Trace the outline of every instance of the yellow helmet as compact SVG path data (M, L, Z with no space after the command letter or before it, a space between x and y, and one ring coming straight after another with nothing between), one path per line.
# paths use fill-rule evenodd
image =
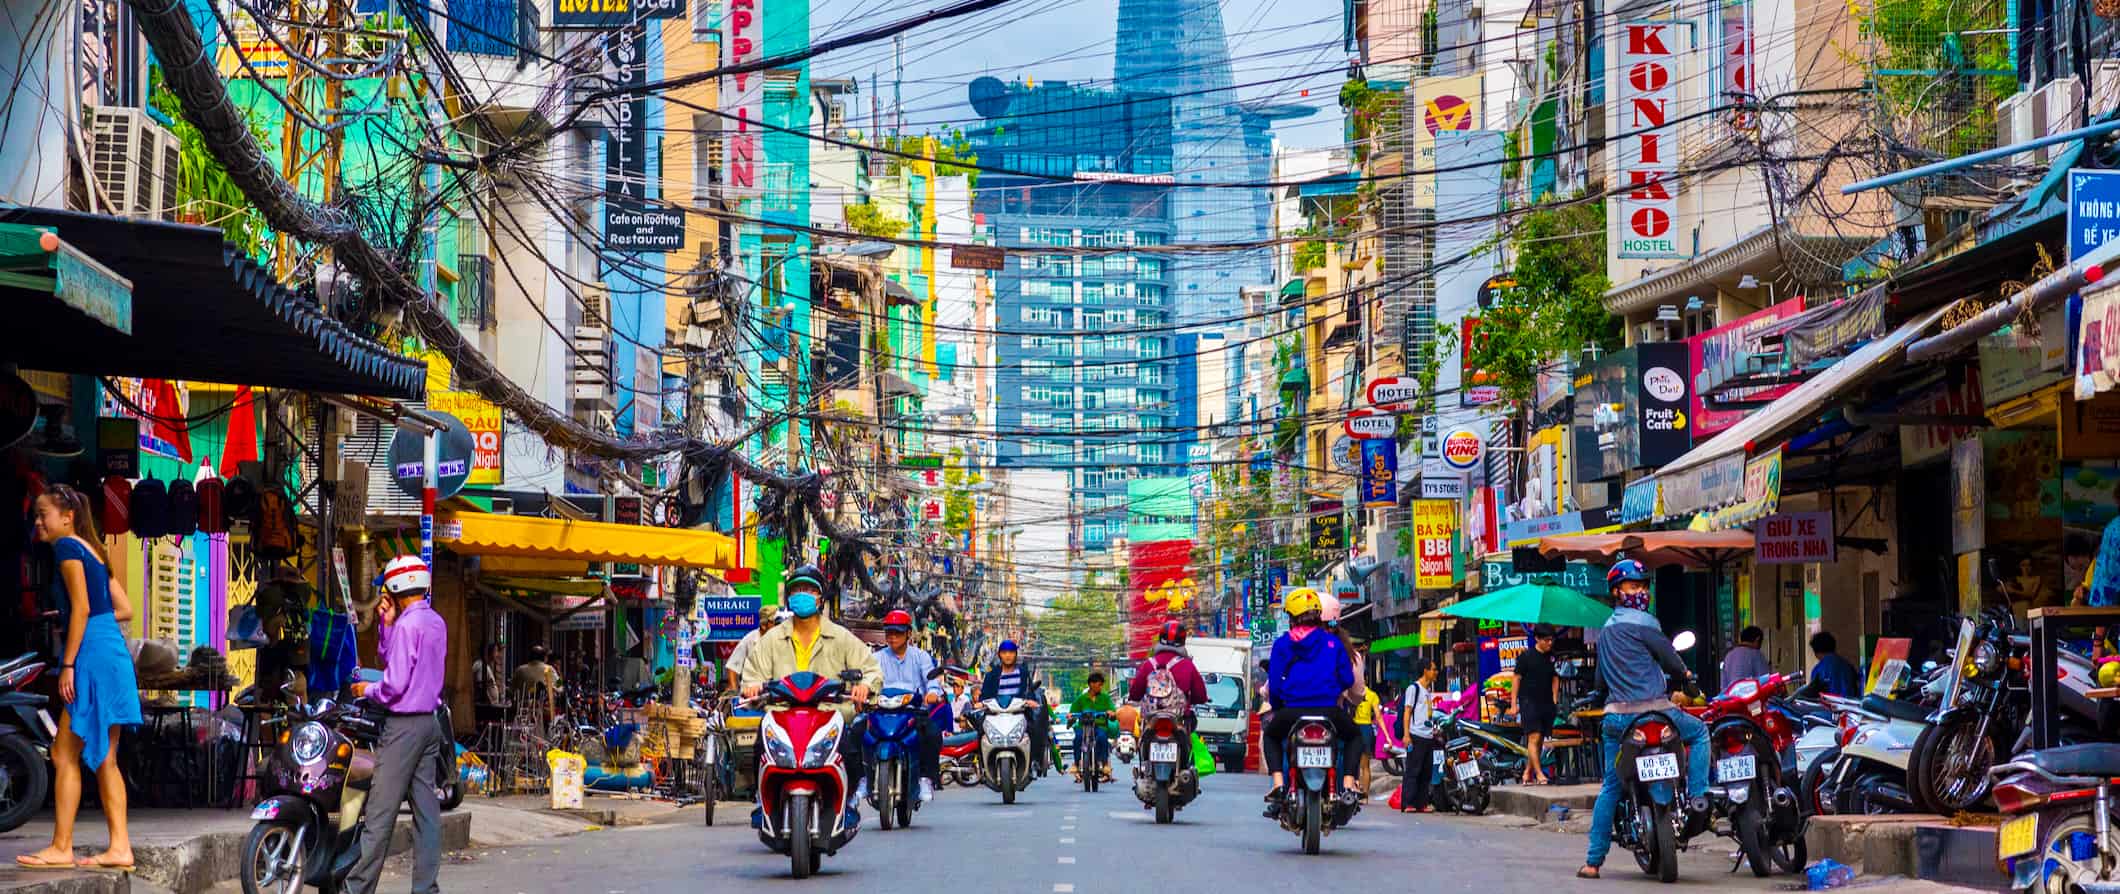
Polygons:
M1283 597L1283 607L1285 612L1292 617L1299 617L1308 613L1322 611L1322 601L1319 594L1315 589L1307 587L1298 587L1288 591Z

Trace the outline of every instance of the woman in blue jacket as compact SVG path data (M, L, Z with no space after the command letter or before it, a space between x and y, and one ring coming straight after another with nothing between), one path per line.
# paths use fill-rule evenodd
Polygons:
M1285 781L1285 741L1303 715L1322 716L1330 720L1338 736L1341 798L1351 802L1359 801L1357 757L1351 745L1357 739L1358 729L1342 700L1355 681L1351 656L1340 637L1322 624L1322 600L1311 588L1296 588L1283 597L1284 610L1291 616L1291 629L1275 641L1268 664L1267 697L1273 714L1262 731L1262 748L1274 786L1266 797L1268 818L1278 818Z

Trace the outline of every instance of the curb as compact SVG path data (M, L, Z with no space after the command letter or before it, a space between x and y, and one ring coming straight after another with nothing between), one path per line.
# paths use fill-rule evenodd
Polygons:
M141 881L167 889L174 894L203 894L219 883L236 878L241 868L241 852L246 832L213 833L188 840L176 846L139 846L135 853ZM462 850L470 846L471 815L464 811L443 814L441 827L444 852ZM395 854L409 850L411 839L411 819L402 815L398 820L392 837L391 852ZM82 892L125 892L124 877L116 877L117 887L77 889ZM74 892L55 889L48 894L70 894Z

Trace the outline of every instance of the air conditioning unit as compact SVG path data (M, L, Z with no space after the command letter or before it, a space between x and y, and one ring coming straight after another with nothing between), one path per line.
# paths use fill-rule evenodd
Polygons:
M177 191L182 147L177 137L138 108L95 106L88 109L92 151L92 175L102 194L114 206L111 210L119 216L174 220L178 209Z
M2093 118L2120 108L2120 58L2095 59L2091 66L2092 87L2089 114Z
M2040 135L2053 135L2082 127L2085 99L2085 86L2082 79L2072 76L2054 80L2040 89L2044 108L2044 129ZM2042 160L2050 159L2065 149L2065 145L2057 144L2042 151Z
M2019 91L1997 104L1998 140L2003 146L2033 139L2045 133L2045 105L2040 93ZM2011 158L2011 164L2024 165L2039 164L2043 159L2043 153L2034 151L2014 154Z

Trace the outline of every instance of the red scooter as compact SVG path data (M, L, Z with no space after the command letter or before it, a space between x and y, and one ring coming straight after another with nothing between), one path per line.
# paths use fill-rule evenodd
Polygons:
M789 856L792 876L801 880L820 870L823 858L834 853L856 837L858 822L846 823L848 778L837 748L846 726L834 705L847 699L843 683L860 681L860 673L850 671L838 680L803 671L767 685L758 700L765 708L759 731L761 762L757 788L758 809L753 818L761 841L775 852Z
M1806 861L1805 824L1783 756L1793 753L1796 724L1770 704L1802 681L1802 674L1776 674L1736 681L1704 706L1686 709L1708 723L1713 754L1710 798L1730 818L1731 832L1753 874L1763 878L1777 866L1787 873L1801 872Z

